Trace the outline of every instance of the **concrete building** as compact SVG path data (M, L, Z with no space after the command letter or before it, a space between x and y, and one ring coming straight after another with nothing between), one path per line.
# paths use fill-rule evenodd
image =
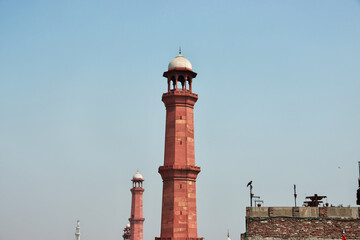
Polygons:
M192 92L192 83L197 74L192 69L192 64L182 55L180 50L179 55L172 60L168 66L168 70L163 75L167 80L168 91L161 96L166 108L166 123L165 144L164 165L159 167L159 172L163 180L162 212L161 221L161 236L154 239L158 240L200 240L197 235L196 187L196 179L201 167L195 166L194 131L193 108L199 96Z
M246 233L242 234L242 239L253 240L279 240L283 239L292 240L304 239L319 240L341 239L343 233L348 240L353 239L360 239L360 208L356 207L246 207Z

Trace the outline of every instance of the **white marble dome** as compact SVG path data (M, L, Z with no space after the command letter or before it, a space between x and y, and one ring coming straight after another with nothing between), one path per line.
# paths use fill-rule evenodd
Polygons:
M143 179L143 177L138 171L133 175L133 179Z
M126 224L126 227L129 228L130 228L130 224Z
M168 70L170 70L176 68L185 68L191 70L192 70L192 66L190 62L190 61L180 54L174 58L169 64L168 66Z

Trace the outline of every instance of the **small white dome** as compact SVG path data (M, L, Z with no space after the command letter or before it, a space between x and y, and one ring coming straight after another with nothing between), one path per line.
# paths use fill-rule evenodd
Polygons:
M130 228L130 224L126 224L126 227L129 228Z
M190 61L180 54L174 58L169 64L168 66L168 70L170 70L176 68L185 68L191 70L192 70L192 66L190 62Z
M143 177L138 171L133 175L133 179L143 179Z

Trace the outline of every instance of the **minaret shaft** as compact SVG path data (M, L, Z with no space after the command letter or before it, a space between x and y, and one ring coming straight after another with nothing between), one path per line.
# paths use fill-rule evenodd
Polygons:
M134 177L132 181L133 181L133 187L131 190L132 194L131 211L131 215L129 219L130 223L130 240L143 240L143 223L145 219L143 217L143 194L144 190L142 187L143 179L137 178Z
M165 93L162 98L166 107L166 123L165 146L164 166L195 166L194 134L193 108L195 103L197 100L197 95L192 93L187 93L187 95L182 95L175 92Z

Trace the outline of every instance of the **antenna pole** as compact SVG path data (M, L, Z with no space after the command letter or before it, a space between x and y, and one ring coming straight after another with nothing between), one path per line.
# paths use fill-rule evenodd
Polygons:
M252 208L252 201L253 195L252 190L253 188L251 184L250 186L250 205Z
M359 173L358 184L357 195L357 199L356 204L359 205L360 205L360 161L358 161L359 169Z
M252 181L250 181L247 185L247 187L250 187L250 207L252 207L252 201L254 194L252 192L253 187L252 186Z
M359 182L359 189L360 187L360 161L358 161L359 169L359 180L358 178Z
M297 197L296 189L296 185L294 183L294 197L295 203L295 207L297 207L296 199Z

